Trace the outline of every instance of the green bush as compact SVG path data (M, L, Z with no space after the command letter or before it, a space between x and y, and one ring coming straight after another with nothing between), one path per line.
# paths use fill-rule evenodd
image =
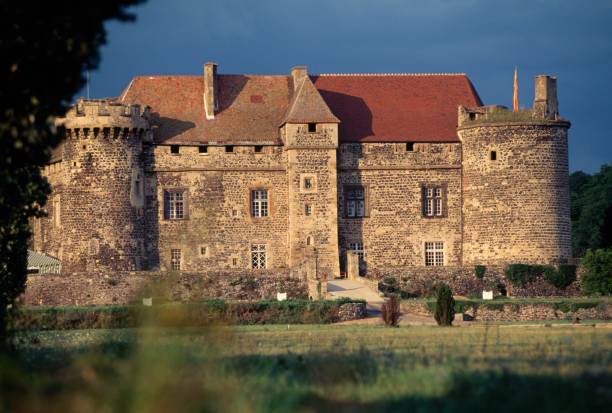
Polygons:
M582 261L585 271L581 281L583 291L588 294L612 295L612 248L606 249L588 250Z
M436 297L436 304L434 317L438 325L443 326L451 326L454 319L455 311L454 309L455 303L451 290L447 284L442 284L437 288Z
M475 274L477 278L482 279L483 279L486 272L486 266L482 265L476 265L475 268Z
M527 284L533 282L545 272L547 267L540 265L518 264L510 264L506 267L505 272L506 276L513 286L518 287L523 287Z
M381 289L384 294L388 296L395 295L400 293L400 287L398 281L395 277L394 277L389 276L382 279L381 284Z
M563 264L558 266L558 268L550 267L546 267L543 275L545 280L555 287L560 289L564 289L573 283L576 279L576 265L571 265Z

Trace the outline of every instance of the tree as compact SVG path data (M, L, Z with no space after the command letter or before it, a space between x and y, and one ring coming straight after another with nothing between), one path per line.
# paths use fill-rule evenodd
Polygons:
M591 176L579 171L570 175L571 216L572 224L572 240L573 252L575 256L582 256L587 249L607 248L612 246L612 165L603 165L598 173Z
M612 248L607 249L589 250L588 249L582 261L585 271L581 281L582 288L585 293L589 294L608 295L612 295Z
M71 99L85 84L84 70L96 68L99 62L99 49L106 41L105 21L111 19L130 21L135 17L126 11L129 6L142 2L142 0L106 0L93 3L84 1L49 1L22 0L3 3L0 18L0 110L0 343L4 342L8 308L25 289L27 257L27 242L30 235L29 219L41 215L50 188L39 169L49 161L52 148L60 142L62 132L55 129L54 118L64 114Z
M451 326L455 316L455 311L454 309L455 301L453 297L452 292L449 286L445 284L440 284L436 291L436 301L434 317L438 325L443 326Z

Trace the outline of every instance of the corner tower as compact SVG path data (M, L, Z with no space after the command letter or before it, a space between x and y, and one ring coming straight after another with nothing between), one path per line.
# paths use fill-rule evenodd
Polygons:
M281 134L287 151L289 195L289 266L294 269L308 259L316 259L315 274L308 275L320 277L324 275L333 278L339 274L338 228L337 207L337 174L338 120L331 111L308 76L306 67L294 67L291 72L293 95L281 126Z
M140 105L127 105L111 100L81 100L57 123L65 128L66 136L63 146L63 158L66 165L66 181L62 197L62 208L64 212L62 222L62 247L63 251L62 266L65 272L107 270L126 271L143 269L144 212L144 178L142 164L142 142L150 130L146 117L148 108L142 111Z
M568 173L568 130L571 123L559 117L556 90L556 78L548 76L537 76L535 81L536 91L533 109L514 112L500 106L490 106L472 109L459 106L458 134L462 143L463 237L463 265L481 264L490 265L512 263L530 263L553 264L566 262L571 256L570 211Z

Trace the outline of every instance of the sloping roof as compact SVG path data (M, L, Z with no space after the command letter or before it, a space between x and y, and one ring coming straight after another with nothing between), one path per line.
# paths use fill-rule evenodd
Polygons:
M313 84L309 77L305 77L298 86L293 98L290 103L283 123L308 123L312 122L327 123L339 123L339 119L333 114Z
M480 98L465 74L427 74L347 75L329 75L311 76L314 84L332 111L341 121L339 128L340 140L346 142L386 142L401 141L454 142L458 141L456 130L457 126L457 109L459 105L473 107L482 105Z
M150 106L157 125L154 135L155 142L164 144L210 142L222 143L249 142L282 144L278 127L288 106L291 93L288 76L218 75L218 102L219 106L214 119L207 120L204 112L203 95L204 89L202 76L169 76L135 77L120 98L121 102L136 103Z
M391 142L395 141L436 142L457 142L457 107L461 105L474 107L483 105L466 74L455 74L321 75L308 77L332 113L322 107L313 88L306 81L294 100L290 76L232 75L220 74L218 78L219 107L213 120L207 120L204 113L202 76L146 76L134 78L119 100L128 103L137 103L150 106L155 120L154 139L159 144L230 143L259 143L282 144L279 134L279 125L286 119L296 122L318 121L338 118L340 122L339 137L341 142Z

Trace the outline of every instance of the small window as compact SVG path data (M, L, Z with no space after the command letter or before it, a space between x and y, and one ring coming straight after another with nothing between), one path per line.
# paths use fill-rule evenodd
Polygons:
M236 258L232 258L232 265L233 267L237 267L238 265L238 259Z
M200 155L201 154L207 154L208 152L208 146L206 145L200 145L198 149Z
M255 153L259 153L263 152L263 146L261 145L255 145L254 147L254 151Z
M444 246L443 242L425 242L425 266L444 266Z
M490 154L490 160L492 161L496 161L497 159L497 152L495 151L491 151Z
M311 246L314 245L314 244L312 236L308 236L306 240L306 244L307 246Z
M311 216L312 214L312 206L309 204L305 204L305 215L307 216Z
M268 194L267 190L262 189L260 190L255 190L251 191L251 211L253 217L268 217Z
M200 255L202 256L206 256L207 252L207 247L205 246L200 246Z
M415 151L414 150L414 143L412 142L407 142L406 145L406 151L411 152Z
M364 262L365 254L365 252L364 247L362 242L355 242L353 243L349 243L349 251L351 251L357 254L359 258L360 265Z
M234 146L232 145L226 145L225 148L225 152L228 153L233 153L234 151Z
M164 218L168 220L172 220L183 219L185 216L185 206L184 191L164 191Z
M312 189L312 178L304 178L304 189Z
M238 215L238 211L235 209L233 209L232 212L232 217L237 217Z
M179 154L180 148L180 146L178 145L171 145L170 148L170 152L173 154Z
M315 133L317 130L317 124L315 123L308 123L308 132L311 133Z
M171 252L171 269L174 271L180 271L181 267L181 250L179 249L172 249Z
M444 216L444 188L441 186L428 186L422 188L423 198L422 202L423 208L423 216L428 217L440 217Z
M349 186L344 188L345 202L345 213L347 217L352 218L365 217L365 189L361 186Z
M253 244L251 247L252 269L266 269L266 244Z
M469 115L469 119L471 120L475 120L476 118L476 114L474 112L470 112Z

